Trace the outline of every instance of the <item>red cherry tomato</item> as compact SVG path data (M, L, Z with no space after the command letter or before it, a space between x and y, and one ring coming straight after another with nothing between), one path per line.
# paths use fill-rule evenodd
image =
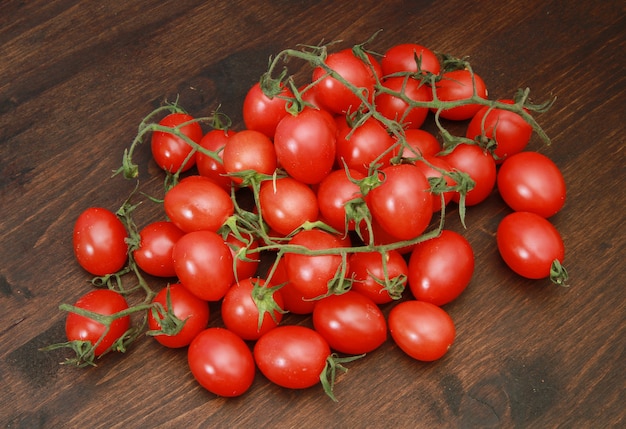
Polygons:
M116 273L123 268L127 260L128 245L125 241L128 234L123 224L115 214L105 208L93 207L87 209L80 214L75 223L73 231L73 248L75 256L78 262L85 270L94 275L99 276Z
M209 306L207 302L190 293L185 287L180 284L172 284L158 292L152 302L159 303L164 311L168 311L168 292L171 305L171 311L177 319L184 321L183 327L177 334L171 335L164 333L154 335L155 340L164 346L171 348L179 348L188 346L195 337L207 327L209 320ZM148 325L151 330L156 331L162 331L162 322L165 313L159 313L155 310L148 313Z
M319 209L316 194L309 186L290 177L285 177L274 180L267 180L262 183L259 194L259 202L260 208L263 218L272 229L283 235L288 235L307 221L313 222L318 219Z
M486 199L494 189L496 181L496 164L491 154L481 148L480 146L472 144L458 144L451 153L441 156L453 169L467 173L475 183L474 188L467 192L466 196L465 205L470 206L477 205ZM453 200L459 203L459 193L454 193Z
M281 258L278 262L277 266L269 280L270 286L272 287L281 285L280 291L283 299L283 308L289 312L295 314L311 314L317 302L317 300L306 299L304 296L289 280L285 266L285 258Z
M408 268L407 263L400 252L395 250L391 250L383 254L379 252L363 252L353 253L349 259L349 264L350 270L348 276L353 279L352 290L366 296L377 304L385 304L400 298L406 286L408 274ZM385 273L387 274L387 280L386 282Z
M428 72L437 75L440 71L440 63L435 53L431 50L421 45L413 43L404 43L393 46L386 51L381 61L382 72L384 76L400 72L419 72L417 71Z
M229 193L232 182L223 165L223 160L219 162L213 158L198 151L196 158L196 164L199 175L209 178ZM206 133L201 140L199 144L206 149L214 152L221 158L223 154L223 150L229 138L233 136L236 132L231 130L226 131L218 129L214 129Z
M422 129L405 129L405 139L408 147L402 147L402 158L415 158L419 155L424 156L422 157L434 156L441 151L441 145L435 136L431 133Z
M254 358L247 344L235 334L223 328L208 328L197 335L191 343L188 350L188 364L192 374L202 387L219 396L226 397L235 397L244 394L252 385L255 375L255 367Z
M229 138L224 148L222 156L225 170L229 173L236 173L246 171L251 171L262 174L268 175L272 175L277 166L276 153L272 141L264 134L258 131L250 130L243 130L235 134ZM244 180L240 177L232 176L233 182L239 184Z
M70 312L66 319L65 330L68 341L89 341L92 345L96 346L94 352L96 357L100 356L108 350L130 327L130 316L125 316L115 319L110 325L108 332L105 325L87 317ZM124 297L117 292L107 289L98 289L87 293L80 298L73 306L90 311L105 316L112 315L121 311L128 309L128 305Z
M157 221L146 226L139 232L140 238L139 248L133 252L133 256L136 263L142 270L151 275L159 277L174 277L176 274L174 268L172 257L172 253L175 243L186 234L170 221Z
M474 85L477 97L487 99L487 90L484 81L478 74L474 73L472 78L472 73L467 69L444 72L441 80L437 81L436 88L437 97L442 101L457 101L471 98L474 92ZM467 104L462 106L441 110L440 117L451 120L466 120L471 118L480 110L482 106L478 104Z
M264 94L258 81L250 89L246 95L243 104L243 119L247 129L258 131L270 138L274 137L275 130L278 123L284 117L288 114L286 108L287 98L293 98L293 92L287 88L283 88L279 94L271 98Z
M186 171L195 165L196 153L192 154L188 161L184 163L194 148L181 138L169 132L156 131L152 133L151 144L151 148L153 157L158 166L167 171L174 173L178 171ZM167 127L174 128L194 119L192 116L184 113L172 113L162 119L158 124ZM203 135L199 122L192 122L181 127L179 131L198 145Z
M260 263L260 253L256 252L250 252L259 247L258 241L250 238L250 235L244 234L245 241L240 240L231 232L227 237L225 241L229 247L235 264L236 279L243 279L254 276Z
M378 111L385 117L391 120L396 120L407 128L412 129L420 128L423 124L429 112L428 108L424 107L411 107L406 101L387 92L379 92L376 97L376 106ZM408 77L392 77L387 79L383 83L383 87L395 93L402 93L411 100L419 102L427 102L432 100L432 92L429 86L416 79Z
M433 361L439 359L445 355L453 343L456 333L454 322L445 310L431 303L421 301L412 300L399 303L392 309L388 317L388 322L391 335L395 343L407 354L416 360L425 361Z
M364 178L363 174L355 170L348 170L349 178L344 168L332 172L320 183L317 189L317 199L321 216L325 222L336 230L341 232L345 232L346 226L346 211L345 204L349 201L362 196L358 185L352 181ZM348 230L354 230L355 225L352 219L348 224Z
M452 168L448 162L441 158L436 156L426 156L424 158L425 162L416 162L415 165L424 175L428 179L444 178L443 179L448 187L452 187L456 184L454 180L450 175L445 175L440 170L447 172L452 172ZM433 202L432 206L433 212L437 212L441 210L442 206L441 195L440 193L432 193L432 198ZM443 192L444 200L444 205L446 205L454 198L455 192L453 191Z

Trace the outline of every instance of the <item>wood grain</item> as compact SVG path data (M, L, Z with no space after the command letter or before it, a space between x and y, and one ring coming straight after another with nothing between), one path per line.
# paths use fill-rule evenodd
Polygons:
M625 10L622 2L501 1L489 0L474 4L463 1L216 1L6 1L0 4L0 192L1 211L0 326L0 424L10 428L121 427L421 427L619 427L625 425L625 291L624 182ZM498 256L494 236L498 222L507 212L496 191L485 204L469 209L465 233L476 251L477 270L467 292L446 308L457 323L458 335L451 352L438 362L426 364L409 359L390 341L364 359L353 363L336 385L337 405L328 399L319 387L294 392L271 385L259 373L249 393L237 399L221 399L200 388L188 371L185 350L165 350L152 340L142 339L124 356L109 356L96 368L81 370L58 365L64 354L38 352L39 347L63 340L63 315L57 308L61 302L72 302L89 289L89 276L76 265L71 251L71 232L76 215L93 204L116 209L135 184L111 177L143 116L166 100L176 99L194 115L207 115L219 105L240 129L243 95L266 68L268 57L288 47L337 40L340 48L363 42L379 29L383 30L370 46L380 52L396 43L412 41L458 56L468 56L487 84L492 98L510 97L518 87L531 87L534 101L558 97L553 109L537 117L554 142L547 148L535 137L530 147L550 156L563 171L569 192L564 210L552 219L565 238L571 287L563 290L542 281L527 281L510 272ZM152 166L147 145L138 152L144 190L157 193L164 177ZM158 206L145 206L140 213L146 223L161 216ZM307 75L306 65L293 63L293 71ZM212 324L219 324L217 305L213 305ZM288 316L288 321L309 324L311 320ZM449 221L450 228L462 230L457 220Z

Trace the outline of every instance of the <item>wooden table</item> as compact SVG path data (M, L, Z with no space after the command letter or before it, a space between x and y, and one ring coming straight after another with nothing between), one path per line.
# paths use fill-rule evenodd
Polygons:
M109 427L421 427L623 427L625 423L625 293L624 178L625 14L622 2L508 1L490 0L474 4L464 1L255 1L28 1L6 0L0 6L0 199L1 203L0 342L0 424L10 428ZM390 340L364 359L351 363L334 388L340 402L332 403L319 386L294 392L273 386L259 373L250 392L236 399L219 398L198 386L188 370L185 350L168 350L143 337L126 355L108 355L96 368L78 369L57 365L64 354L39 352L40 347L63 340L64 315L57 306L73 302L90 288L89 277L74 260L71 244L72 225L80 212L94 204L116 210L135 183L111 175L135 134L140 120L160 103L177 98L194 115L207 115L220 104L239 130L242 126L241 107L245 93L265 69L269 56L289 47L339 40L338 48L363 42L379 29L383 30L369 46L380 52L399 42L418 42L441 52L469 57L476 71L486 80L492 98L510 97L519 87L529 87L534 101L557 98L554 108L536 117L554 142L547 148L534 136L529 148L550 156L562 170L568 186L567 206L552 219L564 237L571 288L559 288L546 281L528 281L512 273L500 259L494 242L497 223L507 211L496 190L486 203L468 210L466 236L475 248L477 268L470 286L460 298L445 307L457 324L457 340L448 354L436 363L420 363L404 355ZM159 190L164 176L150 162L149 146L143 145L137 154L145 190ZM154 204L142 212L145 223L162 215ZM210 324L220 324L216 304Z

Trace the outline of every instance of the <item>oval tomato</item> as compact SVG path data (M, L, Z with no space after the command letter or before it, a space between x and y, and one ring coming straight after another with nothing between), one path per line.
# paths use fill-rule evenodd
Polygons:
M474 73L472 78L472 73L466 69L461 70L456 70L443 73L442 78L436 84L436 93L439 100L444 101L457 101L469 99L474 95L474 87L477 96L483 99L487 99L487 89L483 80L478 74ZM466 120L471 118L483 107L479 104L466 104L456 107L442 110L440 116L445 119L454 120Z
M473 189L466 193L465 205L470 206L477 205L486 199L494 189L496 181L496 164L491 154L484 150L480 146L473 144L459 144L449 153L441 157L454 169L468 174L475 184ZM459 202L459 194L457 191L453 197L454 202Z
M551 271L556 260L559 268L563 262L565 251L563 241L557 229L546 219L534 213L526 212L514 212L504 217L498 227L496 235L498 249L504 261L513 271L522 276L531 279L542 279L550 276L555 283L563 283L567 278L555 278Z
M327 358L330 354L330 347L324 338L317 332L312 329L298 325L284 325L271 330L261 337L256 343L253 350L254 358L259 369L264 376L272 382L280 386L293 389L304 389L320 383L320 375L324 370Z
M383 75L389 75L393 73L406 72L428 72L435 75L439 74L441 66L439 60L433 51L421 45L414 43L404 43L395 45L388 49L380 61Z
M402 158L415 158L419 156L425 157L434 156L441 151L441 145L435 136L431 133L422 129L405 129L405 139L407 146L403 146L402 151Z
M258 131L270 138L273 138L278 122L288 114L286 107L287 102L286 98L293 98L293 94L291 90L283 87L280 93L270 98L263 91L259 82L256 82L248 91L243 103L243 119L247 129Z
M413 296L418 300L432 303L439 306L446 304L454 300L465 290L473 275L475 263L473 250L469 242L462 235L450 230L443 230L439 236L416 244L411 254L408 265L408 283Z
M191 343L188 350L188 364L192 374L199 384L209 391L219 396L226 397L235 397L244 394L251 386L255 377L255 367L254 358L247 344L235 334L223 328L208 328L197 335Z
M365 176L357 170L348 170L348 176L345 169L339 169L331 172L327 177L322 180L317 189L317 199L321 216L326 223L336 230L343 233L346 229L346 210L345 205L348 201L361 197L360 187L351 180L362 180ZM348 222L348 230L354 230L355 226L354 219Z
M152 132L151 143L151 148L153 157L156 163L163 169L172 173L179 171L186 171L195 165L196 153L190 155L194 148L181 138L169 132L159 131ZM171 128L178 127L187 122L194 120L193 116L183 113L172 113L163 118L159 123L159 125ZM202 130L198 122L191 122L179 128L179 131L195 143L199 143L203 135ZM189 157L188 161L185 164L185 160Z
M434 361L444 356L454 342L456 331L453 321L446 311L431 303L411 300L399 303L390 312L388 320L391 335L395 343L407 354L416 360L425 361Z
M207 177L199 176L189 176L180 181L165 194L164 203L165 212L169 219L179 228L185 232L189 232L202 230L217 231L234 211L234 205L229 194L222 188Z
M291 233L305 222L312 222L318 219L319 209L316 194L309 186L290 177L285 177L274 180L267 180L262 182L259 193L259 202L260 208L263 218L271 228L280 234L287 235Z
M196 164L199 175L209 178L228 192L230 192L232 181L228 175L224 167L222 157L224 148L227 142L236 132L231 130L227 130L214 129L205 134L199 143L203 148L216 153L220 160L219 161L198 151L196 158Z
M447 187L452 187L456 184L454 180L450 175L446 175L441 171L452 172L452 168L446 160L436 156L428 156L424 158L424 162L417 161L415 165L424 175L429 181L434 179L443 178ZM441 193L432 192L432 206L433 212L437 212L441 210L442 206ZM446 205L454 198L455 192L453 191L445 191L443 194L443 204Z
M432 197L430 193L430 185L427 179L413 164L398 164L381 170L382 184L374 188L366 195L365 199L374 219L386 232L399 239L406 240L418 237L428 226L432 217Z
M544 155L536 152L521 152L510 157L502 164L497 177L497 184L500 194L508 206L517 211L526 211L535 213L543 217L548 218L560 211L565 203L566 193L566 185L562 174L559 168L551 159Z
M180 348L189 345L194 338L207 327L209 320L209 307L208 303L192 294L182 284L173 284L159 291L152 301L153 304L160 304L164 312L168 312L168 299L171 304L171 311L177 319L184 322L182 329L177 333L173 335L162 333L154 332L153 337L158 342L164 346L171 348ZM163 332L162 322L166 313L160 313L156 310L148 311L148 325L150 330Z
M112 212L104 208L96 207L91 207L82 212L76 220L73 231L73 248L75 256L80 266L93 275L100 276L116 273L124 267L128 256L128 246L126 242L128 234L121 220Z
M235 264L234 271L236 275L235 279L243 279L254 276L260 263L260 252L251 252L258 248L258 241L253 239L247 234L243 234L245 241L243 241L236 237L233 233L229 233L225 241L229 247Z
M71 312L67 316L65 326L65 330L68 341L88 341L95 347L94 352L96 357L100 356L106 352L130 327L130 316L125 316L115 319L110 325L109 329L103 324L90 318ZM124 297L117 292L107 289L98 289L87 293L80 298L73 306L106 316L111 315L128 309L128 305Z
M262 278L247 278L234 283L224 296L221 306L221 314L225 327L245 340L256 340L262 335L278 326L283 316L283 301L280 289L272 291ZM262 322L259 326L260 313L262 313Z
M281 258L278 262L276 267L270 279L269 280L270 287L281 286L280 290L283 301L283 308L287 311L294 314L311 314L317 302L317 300L306 299L303 295L289 280L285 266L285 258ZM268 270L268 275L271 270Z
M173 264L172 253L175 243L186 234L170 221L157 221L146 226L139 232L140 240L139 246L133 253L133 257L138 266L145 272L151 275L159 277L173 277L176 275Z
M238 132L228 139L222 154L224 169L229 173L236 173L249 171L272 176L277 166L276 152L272 141L264 134L258 131L250 130L244 130ZM234 176L230 176L234 183L241 184L244 178Z
M420 128L423 124L428 114L429 109L425 107L415 107L411 106L401 98L397 97L394 93L403 93L403 95L416 102L427 102L432 101L432 92L429 86L419 80L408 77L392 77L385 80L382 85L389 92L381 91L376 96L376 106L378 111L386 118L397 121L407 128L412 129Z
M382 254L379 252L363 252L353 253L349 259L349 271L348 276L353 281L351 290L355 291L366 296L377 304L385 304L401 297L407 283L408 271L407 263L400 252L395 250L391 250Z
M387 338L387 323L381 310L370 298L353 291L349 291L342 294L329 296L319 300L313 311L313 324L315 329L328 343L332 350L344 353L357 355L370 352L381 346Z
M508 157L522 151L528 144L531 138L533 130L531 125L527 122L517 113L501 109L484 106L476 113L470 122L466 131L466 137L473 140L481 136L481 140L487 139L491 139L495 140L496 144L493 154L497 164L502 162ZM513 100L500 100L502 103L513 104Z
M181 283L193 294L201 299L208 301L216 301L222 298L234 281L233 262L231 250L222 238L213 231L196 231L191 232L180 238L174 247L172 255L176 273Z

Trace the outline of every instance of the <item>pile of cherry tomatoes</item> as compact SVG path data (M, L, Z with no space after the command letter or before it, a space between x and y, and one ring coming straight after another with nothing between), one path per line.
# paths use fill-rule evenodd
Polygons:
M284 51L276 56L257 84L250 88L243 104L244 130L229 129L219 112L208 118L193 118L177 105L162 106L144 119L118 173L134 180L140 173L131 156L149 136L154 160L166 174L162 219L138 228L133 217L135 192L116 213L94 206L77 218L72 239L77 260L99 286L70 306L65 304L67 342L50 347L73 347L76 365L90 364L106 352L123 350L145 332L166 347L188 347L189 370L201 385L218 396L239 396L251 388L257 368L272 383L299 390L322 382L331 398L335 371L346 369L342 364L375 350L387 340L388 332L400 349L419 361L439 360L455 341L455 323L442 306L456 299L470 283L475 268L473 248L464 236L444 227L445 211L454 203L463 222L465 209L485 201L495 188L513 212L503 219L497 230L497 245L504 261L517 273L531 279L551 278L562 285L566 279L563 240L548 218L563 208L566 187L558 167L545 155L525 150L534 132L548 140L531 115L550 106L530 104L527 91L520 91L514 99L489 100L485 83L467 61L436 54L422 45L407 43L393 46L380 56L368 51L364 44L329 54L326 46ZM311 81L299 83L280 66L294 57L312 64ZM466 136L453 136L443 125L452 121L467 121ZM209 303L220 303L221 326L209 327ZM281 324L286 312L302 315L311 323ZM152 277L168 279L169 286L154 292L149 284ZM422 128L426 120L434 120L441 138ZM140 295L140 302L129 305L129 297ZM392 305L387 318L380 307Z

